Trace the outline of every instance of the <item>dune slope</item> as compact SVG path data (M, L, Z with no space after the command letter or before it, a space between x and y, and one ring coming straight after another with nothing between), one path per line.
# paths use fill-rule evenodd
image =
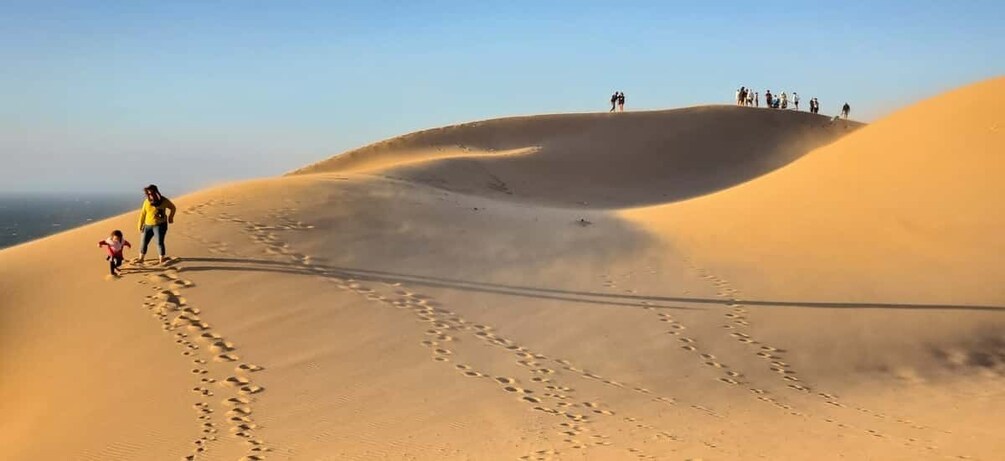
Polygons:
M850 297L916 302L1004 304L1005 294L1000 285L1005 275L1001 259L1005 252L1005 212L1001 204L1005 191L1000 178L1005 176L1005 119L995 108L1005 101L1005 79L998 78L951 92L914 105L757 180L703 198L671 206L639 209L624 214L654 226L655 231L670 239L688 239L686 244L712 248L723 258L748 264L747 270L756 265L771 293L798 295L801 287L821 295L819 287L834 287L838 292L851 291Z
M692 197L744 182L793 161L812 149L828 143L860 126L854 122L831 123L828 118L803 112L762 110L729 106L711 106L662 111L607 114L571 114L497 119L417 132L351 151L294 172L298 174L382 170L382 174L453 191L542 204L604 208L669 202Z
M169 234L170 265L131 267L122 279L105 280L105 262L94 243L115 227L133 235L134 216L126 215L0 251L0 443L4 459L164 460L583 459L996 459L1005 447L999 433L1005 411L1005 362L1001 259L1000 117L975 102L1001 99L1001 78L925 101L818 149L847 130L801 114L731 108L704 108L656 113L510 119L413 135L311 168L323 172L227 185L176 199L181 211ZM752 123L747 143L718 135ZM624 152L613 150L612 134L632 132ZM770 148L737 146L757 145L758 133L774 132ZM511 194L484 178L500 177ZM666 143L695 148L668 153ZM810 144L788 141L804 131Z

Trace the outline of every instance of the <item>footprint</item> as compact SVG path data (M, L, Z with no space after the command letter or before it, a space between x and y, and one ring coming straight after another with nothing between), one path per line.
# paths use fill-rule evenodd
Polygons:
M229 415L239 415L244 416L251 415L252 411L251 407L247 406L236 406L226 412Z
M233 407L238 406L242 406L250 404L251 400L247 398L241 397L232 397L220 402L224 405Z
M239 356L238 356L234 354L220 354L215 357L214 360L220 362L231 362L239 360Z
M234 369L238 371L255 372L259 371L264 370L264 367L252 364L241 364Z
M213 394L211 390L204 387L198 386L193 388L192 387L192 391L200 394L204 396L212 396Z
M515 379L507 377L497 377L496 380L497 381L503 384L511 384L515 383Z
M250 383L250 379L240 376L232 376L225 379L226 383L232 386L239 386L246 385Z
M200 335L199 334L199 338L204 340L211 341L215 342L223 339L222 336L217 333L211 332L207 332Z
M240 388L239 391L240 393L249 395L252 394L257 394L265 391L264 387L259 386L255 385L248 385Z

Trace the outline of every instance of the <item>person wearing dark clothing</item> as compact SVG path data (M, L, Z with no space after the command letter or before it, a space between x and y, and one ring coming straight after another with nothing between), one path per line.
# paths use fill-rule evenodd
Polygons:
M625 96L623 92L619 92L617 99L618 106L619 112L623 112L624 110L625 100Z
M847 103L845 103L842 108L841 114L844 119L847 119L850 112L850 105Z
M612 94L612 95L610 99L611 107L610 112L614 112L616 108L616 106L618 99L618 93L617 91Z

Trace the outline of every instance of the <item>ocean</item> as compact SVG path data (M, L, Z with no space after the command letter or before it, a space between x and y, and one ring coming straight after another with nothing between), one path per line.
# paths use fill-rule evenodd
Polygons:
M0 249L43 237L109 217L134 209L138 209L143 197L138 195L94 195L80 196L45 194L0 194ZM105 236L96 234L95 241Z

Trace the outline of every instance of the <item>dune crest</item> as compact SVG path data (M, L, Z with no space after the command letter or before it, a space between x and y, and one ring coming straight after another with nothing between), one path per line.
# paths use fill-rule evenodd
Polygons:
M385 170L379 174L458 192L527 202L576 207L607 208L671 202L704 194L744 182L791 162L812 149L827 144L861 126L854 122L832 122L827 117L801 112L726 106L706 106L672 110L607 114L571 114L505 118L419 131L351 151L293 172L299 174ZM535 152L519 156L493 156L495 152L533 148ZM438 159L418 165L408 163Z

